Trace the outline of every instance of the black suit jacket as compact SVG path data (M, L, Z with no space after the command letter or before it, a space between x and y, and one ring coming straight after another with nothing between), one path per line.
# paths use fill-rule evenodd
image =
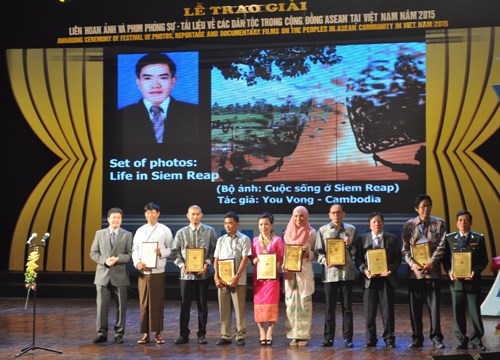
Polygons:
M401 247L399 245L396 236L390 233L384 232L383 235L383 246L386 251L388 265L388 269L392 272L388 279L392 287L397 287L397 271L401 263L402 259ZM364 276L364 271L368 268L367 261L367 250L373 249L373 240L371 231L369 231L359 237L356 246L356 251L355 262L364 279L365 288L369 288L371 280Z
M198 119L199 115L198 106L184 102L178 101L171 97L170 102L166 116L164 131L164 140L162 144L157 143L149 114L149 110L145 107L142 98L138 103L130 105L119 110L118 121L115 131L116 131L115 140L121 144L126 151L128 147L135 148L140 152L144 151L144 146L162 149L169 148L173 150L192 145L198 143L199 137Z
M472 271L474 271L474 276L472 280L467 280L461 279L451 282L451 290L464 291L469 290L481 292L481 272L485 269L489 262L487 253L485 240L483 234L482 234L471 231L468 234L466 242L461 251L472 251ZM452 252L461 252L458 239L460 235L459 232L454 232L446 235L445 242L445 254L443 260L443 267L447 274L452 270Z

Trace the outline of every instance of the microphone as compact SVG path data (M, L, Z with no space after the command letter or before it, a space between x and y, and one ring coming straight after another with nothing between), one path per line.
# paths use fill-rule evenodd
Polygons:
M42 239L41 238L41 243L43 247L46 243L46 242L50 236L50 234L49 233L45 233Z
M32 241L37 237L37 233L33 233L30 237L26 243L30 245L31 245Z

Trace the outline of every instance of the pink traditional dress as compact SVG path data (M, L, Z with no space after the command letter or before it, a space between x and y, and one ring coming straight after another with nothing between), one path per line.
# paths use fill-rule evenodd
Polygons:
M257 267L260 265L257 263L254 269L253 277L254 297L254 318L256 322L278 321L278 317L280 296L280 286L279 271L277 271L277 279L273 280L257 280ZM271 254L275 253L277 257L277 263L282 264L283 258L283 248L284 250L282 239L272 233L272 238L270 242L266 247L266 242L262 235L260 235L254 238L252 244L252 257L255 258L260 254Z

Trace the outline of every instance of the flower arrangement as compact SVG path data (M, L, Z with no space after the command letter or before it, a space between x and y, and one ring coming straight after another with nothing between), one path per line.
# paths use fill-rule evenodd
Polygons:
M25 286L28 290L28 295L30 290L36 291L36 282L37 274L36 270L38 267L37 262L40 256L37 245L35 246L29 255L26 265L25 276Z

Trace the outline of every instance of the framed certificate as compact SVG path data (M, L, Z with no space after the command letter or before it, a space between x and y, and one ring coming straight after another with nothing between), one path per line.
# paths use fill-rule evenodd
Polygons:
M277 259L276 254L258 254L257 273L257 280L275 280L277 277Z
M430 247L428 242L424 243L422 243L411 245L411 251L413 259L413 260L421 266L425 266L428 262L431 257Z
M205 260L205 248L186 248L186 271L190 273L196 273L203 272L204 268Z
M152 269L157 267L157 258L156 250L158 247L158 242L143 242L141 245L141 255L140 262L142 262L148 269Z
M456 278L461 279L470 277L472 270L472 252L468 251L464 252L452 252L452 270Z
M229 285L230 285L232 279L234 278L235 274L235 260L236 259L233 258L229 259L219 259L218 262L218 273L219 277L224 284Z
M369 270L372 275L379 275L383 273L388 271L388 267L386 249L373 249L367 250L367 264Z
M344 266L346 263L345 249L345 245L344 240L331 238L326 240L326 260L328 266L333 265L337 265Z
M283 265L284 270L292 272L298 272L302 271L302 257L303 249L302 245L291 245L285 244L284 259L284 267Z

